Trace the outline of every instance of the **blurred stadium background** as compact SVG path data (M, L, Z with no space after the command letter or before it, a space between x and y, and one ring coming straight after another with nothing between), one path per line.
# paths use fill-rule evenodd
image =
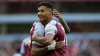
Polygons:
M67 35L68 40L69 50L71 56L100 56L100 24L100 0L47 0L45 1L49 1L53 3L55 7L61 14L64 19L68 24L71 30L72 31L68 34ZM33 22L38 19L37 14L37 8L36 4L44 0L0 0L0 56L11 56L18 52L19 52L20 47L22 40L28 36L29 34L29 32Z

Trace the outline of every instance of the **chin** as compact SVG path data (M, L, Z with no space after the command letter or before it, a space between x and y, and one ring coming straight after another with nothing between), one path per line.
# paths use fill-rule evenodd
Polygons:
M45 20L41 19L39 20L42 22Z
M41 21L45 21L47 20L41 19L39 20Z

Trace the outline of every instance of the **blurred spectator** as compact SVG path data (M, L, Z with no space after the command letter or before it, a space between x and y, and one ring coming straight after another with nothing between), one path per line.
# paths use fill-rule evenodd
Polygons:
M16 52L11 56L21 56L20 52L20 48L19 48L17 50L16 48Z
M0 47L0 56L10 56L6 54L8 53L5 51L7 51L6 48L2 47Z

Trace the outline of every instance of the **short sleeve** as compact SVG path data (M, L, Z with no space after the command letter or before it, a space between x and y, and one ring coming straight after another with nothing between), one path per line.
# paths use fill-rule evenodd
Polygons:
M43 37L44 33L44 26L39 22L38 22L33 26L35 26L34 29L33 34L39 34L40 37Z
M45 31L45 35L49 33L51 33L55 35L57 33L57 29L55 25L49 24L47 26L46 24Z
M39 34L40 37L43 37L44 33L44 29L39 27L40 28L38 28L34 30L34 34Z
M24 40L21 45L20 53L22 54L25 53L24 42Z

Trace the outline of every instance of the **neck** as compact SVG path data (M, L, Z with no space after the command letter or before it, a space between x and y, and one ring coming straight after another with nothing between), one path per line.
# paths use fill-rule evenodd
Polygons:
M43 20L45 21L41 22L44 26L48 24L52 19L47 19L49 20Z

